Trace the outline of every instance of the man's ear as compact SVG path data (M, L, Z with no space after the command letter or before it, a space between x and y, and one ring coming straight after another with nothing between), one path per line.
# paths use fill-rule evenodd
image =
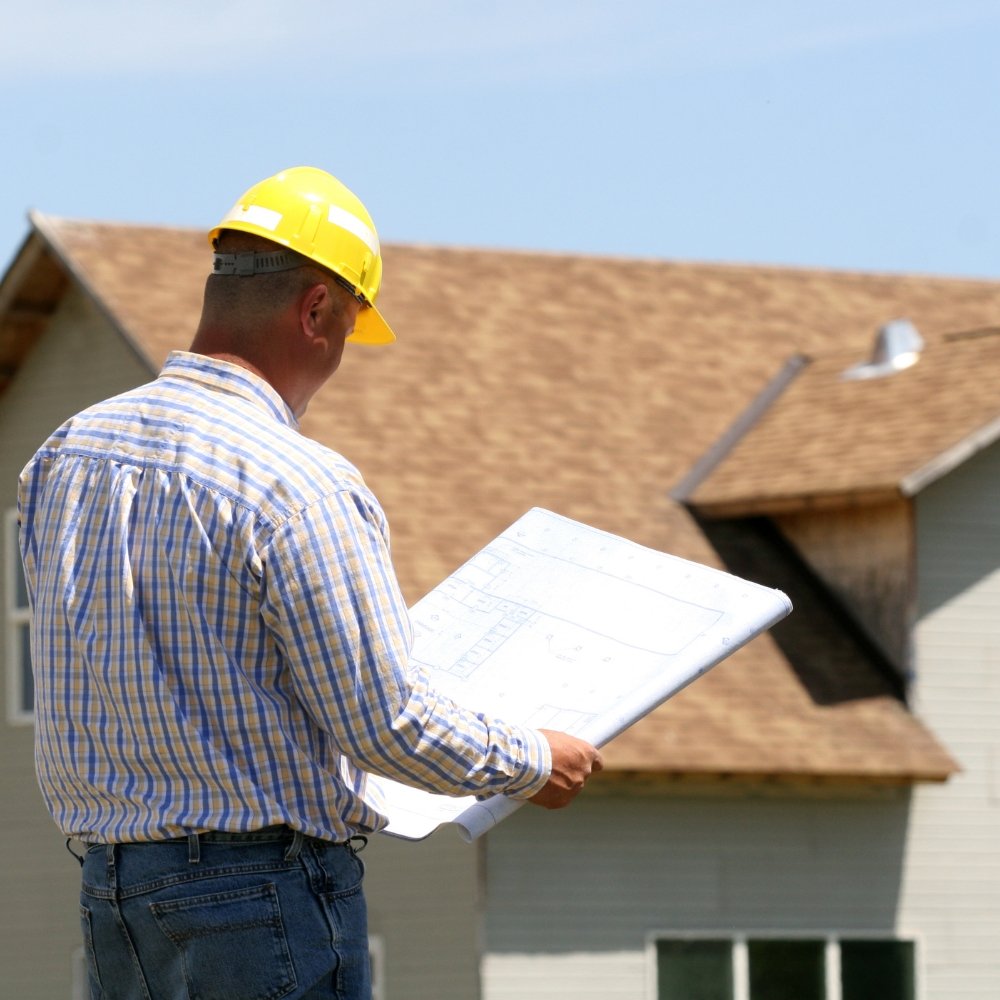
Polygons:
M325 284L319 282L308 287L302 294L299 305L299 318L302 329L311 336L316 333L317 323L323 307L330 293Z

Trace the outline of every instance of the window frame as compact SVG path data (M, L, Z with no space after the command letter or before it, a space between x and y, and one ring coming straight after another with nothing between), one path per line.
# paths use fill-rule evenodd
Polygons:
M34 721L34 710L25 708L25 693L22 681L26 667L30 669L30 659L27 665L22 662L22 644L20 640L21 628L30 626L32 613L30 603L20 606L17 602L17 595L23 575L18 542L18 513L16 508L9 508L4 513L2 556L4 565L4 601L5 643L4 655L6 676L7 720L9 724L18 726L31 725Z
M647 934L647 995L658 999L658 966L657 943L664 940L685 941L728 941L730 945L733 977L733 994L731 1000L752 1000L749 991L749 953L748 944L750 940L818 940L824 942L824 963L826 1000L842 1000L840 974L840 942L860 940L909 943L913 946L914 1000L925 1000L922 940L918 934L902 930L877 930L848 928L828 929L742 929L738 931L723 927L718 929L678 930L661 930Z
M83 946L77 946L71 954L71 1000L89 1000L90 994L90 981L85 949Z
M380 934L369 934L368 940L371 969L371 976L372 1000L387 1000L385 957L386 953L385 938Z

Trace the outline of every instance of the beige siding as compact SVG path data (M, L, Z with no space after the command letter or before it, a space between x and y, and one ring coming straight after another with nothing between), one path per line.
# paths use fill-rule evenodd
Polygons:
M477 858L479 847L463 843L452 828L446 828L425 841L414 843L382 835L373 838L364 853L370 932L383 938L385 948L386 1000L474 1000L479 994L480 921L478 914Z
M922 493L916 503L920 599L915 644L917 710L957 758L964 771L945 786L920 788L915 794L901 916L925 930L930 1000L994 1000L1000 993L1000 862L1000 798L997 794L996 766L1000 757L1000 502L1000 447L994 445Z
M526 809L490 837L488 856L488 912L483 996L489 1000L600 996L609 1000L649 996L652 971L645 942L656 932L779 930L878 931L913 937L918 943L920 1000L994 1000L1000 993L1000 857L996 846L1000 841L1000 557L999 446L977 456L916 498L914 512L915 709L960 761L964 772L942 786L921 786L894 799L606 799L591 796L564 814L550 816ZM785 529L844 593L863 594L874 604L884 599L908 562L908 520L892 505L863 517L857 512ZM858 575L862 554L882 577ZM879 612L868 619L878 629Z
M809 564L825 581L901 673L907 673L910 665L910 634L913 623L913 527L909 500L843 510L817 510L777 517L777 524Z
M575 952L542 955L490 954L484 959L484 981L489 985L483 995L488 1000L544 1000L549 997L570 998L583 1000L655 1000L655 992L645 992L643 986L651 972L648 956L642 951L618 952Z
M894 932L907 826L908 792L897 790L867 797L715 796L626 798L589 794L565 812L547 813L528 806L488 836L486 875L488 902L483 997L487 1000L578 1000L582 997L622 1000L644 997L653 971L647 944L658 933L767 931Z
M13 726L7 723L6 685L0 684L4 703L0 715L0 847L5 861L0 877L0 966L3 970L3 993L21 1000L69 1000L71 993L71 954L81 943L77 918L78 870L42 803L34 777L31 725ZM16 478L31 454L63 419L90 403L148 379L151 374L84 297L72 290L65 298L51 324L0 401L0 510L16 505ZM0 650L6 650L4 623L0 617ZM0 608L7 596L0 592Z

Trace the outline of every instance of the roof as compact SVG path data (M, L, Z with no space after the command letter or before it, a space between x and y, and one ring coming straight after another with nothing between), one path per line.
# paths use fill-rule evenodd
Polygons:
M951 765L932 735L915 721L897 695L901 683L892 670L768 521L747 520L706 523L705 530L731 571L794 595L795 611L764 636L735 654L730 664L706 675L678 698L697 692L700 697L684 705L684 726L633 727L627 743L614 751L614 766L635 776L649 769L642 764L649 757L669 760L671 777L684 778L711 773L720 778L764 778L773 783L808 776L814 779L890 780L905 775L931 780L945 776Z
M401 338L391 348L350 347L341 371L314 397L302 429L356 462L386 508L392 526L394 559L405 595L413 602L529 508L541 506L653 547L717 566L723 562L689 512L668 493L793 353L837 349L861 356L875 328L889 316L908 315L929 339L1000 317L999 282L390 244L384 248L385 285L378 304ZM899 699L865 651L850 644L835 662L822 643L784 649L772 635L760 638L613 742L604 754L614 772L855 777L891 781L946 778L955 764ZM72 221L36 216L37 234L157 370L170 349L186 347L196 325L208 259L204 235L194 230ZM817 699L807 676L841 671L846 690L864 693L834 701Z
M937 337L929 343L912 366L877 378L851 379L844 374L860 360L856 353L835 351L804 362L759 418L748 420L748 430L686 496L688 503L707 516L781 512L808 506L869 502L912 495L1000 437L1000 401L992 374L1000 368L1000 327L987 328Z

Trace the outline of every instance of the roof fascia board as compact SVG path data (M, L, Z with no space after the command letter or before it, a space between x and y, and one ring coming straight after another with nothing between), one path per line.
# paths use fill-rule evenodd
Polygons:
M34 210L29 213L29 219L35 230L63 265L71 278L86 295L141 362L155 375L157 371L156 365L143 348L107 304L91 283L85 271L79 267L73 256L62 243L59 238L54 218Z
M33 269L45 249L45 242L37 232L31 231L23 241L7 270L0 281L0 315L7 312L27 274Z
M966 462L979 452L994 444L1000 437L1000 416L988 423L934 458L919 469L905 476L900 483L900 490L904 496L911 497Z
M701 484L707 479L757 423L787 387L811 360L805 355L797 354L788 359L780 371L770 380L749 405L702 457L696 461L690 470L670 491L669 497L679 503L686 503Z
M863 507L900 499L900 490L891 487L818 494L790 495L760 498L732 499L705 503L693 502L688 505L699 515L713 520L723 518L743 518L753 516L774 516L812 511Z
M664 767L658 770L637 766L607 767L592 778L595 789L618 785L638 785L663 790L701 785L715 789L723 786L774 790L810 787L819 790L902 787L917 784L943 784L961 771L958 767L931 769L907 768L864 771L806 770L790 770L746 771Z

